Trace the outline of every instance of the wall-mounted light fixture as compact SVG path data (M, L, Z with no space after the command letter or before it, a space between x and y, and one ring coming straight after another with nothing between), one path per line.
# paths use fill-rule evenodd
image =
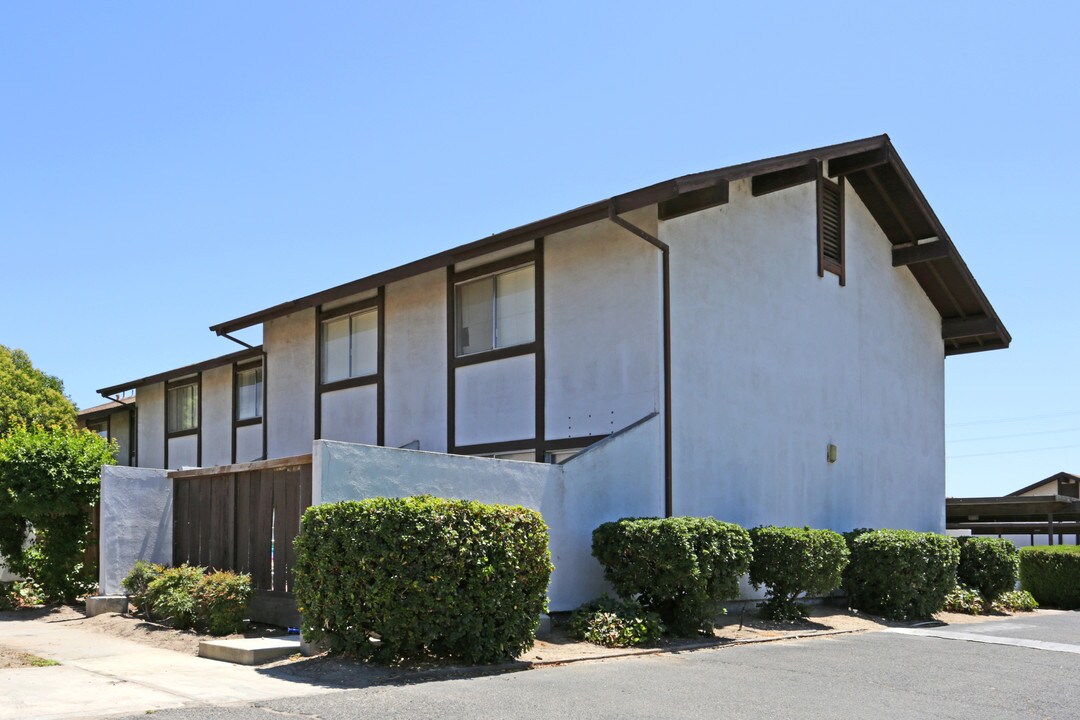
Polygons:
M827 462L831 464L836 462L837 458L837 446L831 443L827 445Z

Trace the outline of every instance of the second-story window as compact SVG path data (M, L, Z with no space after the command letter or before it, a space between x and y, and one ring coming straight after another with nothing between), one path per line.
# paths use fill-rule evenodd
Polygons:
M324 384L352 378L364 377L376 374L378 365L378 311L373 308L323 321L321 331L321 382Z
M168 387L167 394L168 415L167 420L167 432L172 433L197 430L198 426L198 410L199 396L197 379L192 381L178 384Z
M237 386L236 397L236 420L242 420L261 419L263 412L263 369L260 365L237 368L235 381Z
M460 356L533 342L535 338L535 270L532 264L459 284L456 288L456 354Z

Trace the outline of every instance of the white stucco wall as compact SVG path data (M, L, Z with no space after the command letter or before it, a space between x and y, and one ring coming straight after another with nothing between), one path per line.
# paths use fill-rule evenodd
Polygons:
M123 594L121 583L138 559L165 564L172 564L172 482L161 469L103 466L101 480L101 521L99 537L99 581L101 594Z
M540 511L550 529L550 546L555 569L549 591L551 611L569 610L607 589L600 566L591 555L591 532L599 523L627 516L662 514L661 425L655 416L624 433L600 443L562 465L530 463L358 445L326 441L315 441L313 457L313 503L380 497L401 497L425 493L447 498L473 499L484 502L522 505Z
M232 416L233 368L231 364L208 370L202 373L201 397L202 407L202 465L209 466L230 464L232 456Z
M265 372L267 393L266 409L268 459L308 453L314 436L315 325L315 309L310 309L272 320L264 324L264 349L267 355Z
M236 443L237 447L236 462L240 463L255 460L262 457L263 432L262 423L238 427L236 433Z
M460 367L456 371L456 444L460 446L483 443L531 438L535 437L535 356L531 354Z
M660 253L651 245L608 220L548 236L544 243L545 272L546 436L550 439L609 434L648 414L662 409ZM654 208L627 214L626 219L655 234L657 222Z
M164 383L158 383L138 388L137 393L137 442L138 466L151 468L164 466L164 434L165 430L164 403Z
M376 384L323 393L321 403L321 438L329 440L335 440L356 443L375 444L377 440L377 408L378 392Z
M417 440L421 450L446 451L447 387L446 344L446 272L439 270L392 284L386 287L385 302L384 360L385 364L385 444L397 448Z
M803 525L845 530L861 526L941 531L944 526L943 354L939 315L907 269L891 267L891 246L853 190L846 193L847 286L840 288L836 275L817 276L815 195L812 183L753 199L747 181L731 183L731 203L660 223L660 238L671 245L674 454L674 507L676 514L704 514L750 526L761 523ZM838 445L838 462L826 463L827 444Z

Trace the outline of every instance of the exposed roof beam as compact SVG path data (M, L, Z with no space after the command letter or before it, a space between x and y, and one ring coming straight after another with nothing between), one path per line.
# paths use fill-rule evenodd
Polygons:
M893 249L892 267L900 267L937 260L949 258L953 253L951 243L939 240Z
M846 175L883 165L888 163L888 151L883 147L830 160L828 164L828 175L834 178L841 175Z
M942 340L951 340L969 338L981 335L995 335L998 331L999 321L995 318L982 315L963 318L958 318L943 320L942 325Z
M107 396L127 390L172 379L186 376L239 361L262 356L262 345L255 347L167 371L124 383L97 390L99 394Z
M752 194L756 197L814 181L818 178L818 161L813 159L803 165L753 176L752 181Z

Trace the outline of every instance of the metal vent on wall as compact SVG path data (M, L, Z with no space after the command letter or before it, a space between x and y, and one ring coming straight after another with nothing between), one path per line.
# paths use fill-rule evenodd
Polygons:
M842 264L842 211L841 190L838 184L823 180L821 191L821 226L820 230L823 258L838 265Z

